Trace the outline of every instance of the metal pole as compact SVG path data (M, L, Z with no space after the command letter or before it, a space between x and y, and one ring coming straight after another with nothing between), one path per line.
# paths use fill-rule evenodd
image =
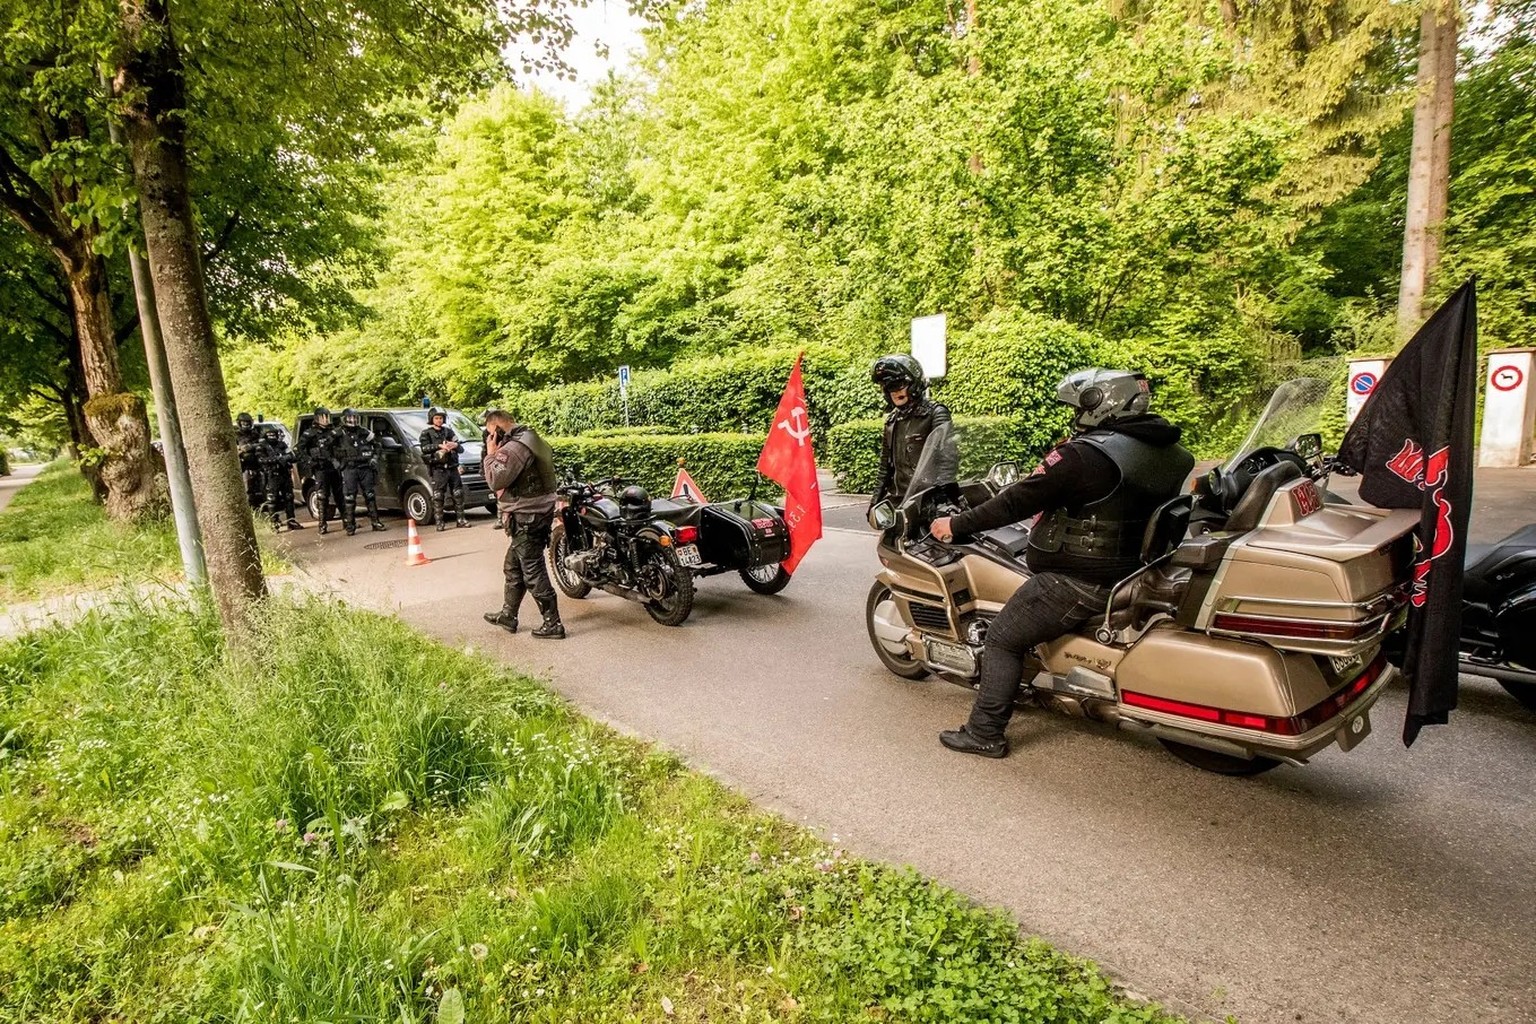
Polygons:
M189 582L199 585L207 581L206 565L182 436L169 377L168 363L158 325L158 316L152 281L141 256L130 245L128 255L151 386L166 465L173 515L184 572ZM115 145L122 145L121 131L115 119L108 116L110 138ZM108 84L103 72L103 85Z

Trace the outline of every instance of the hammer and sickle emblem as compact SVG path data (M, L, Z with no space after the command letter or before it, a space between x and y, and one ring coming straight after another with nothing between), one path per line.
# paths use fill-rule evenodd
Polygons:
M806 439L811 433L808 423L805 410L802 406L795 406L791 411L787 420L781 421L776 425L796 440L798 446L803 447Z

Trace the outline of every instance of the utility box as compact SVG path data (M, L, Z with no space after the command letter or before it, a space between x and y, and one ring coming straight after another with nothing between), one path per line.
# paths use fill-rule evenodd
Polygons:
M1349 359L1346 401L1347 422L1352 425L1366 401L1374 391L1392 360L1386 357L1364 357Z
M1528 464L1533 451L1533 436L1536 432L1536 395L1531 386L1532 371L1536 368L1536 348L1497 349L1488 355L1483 417L1479 456L1479 467L1518 467Z

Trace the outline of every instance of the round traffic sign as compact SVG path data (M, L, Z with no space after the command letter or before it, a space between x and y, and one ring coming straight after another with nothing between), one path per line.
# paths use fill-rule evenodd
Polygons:
M1349 387L1353 393L1363 396L1370 395L1377 383L1377 377L1374 372L1364 371L1354 375L1349 382Z
M1506 364L1492 368L1490 376L1490 384L1495 388L1502 391L1511 391L1520 386L1523 381L1523 372L1518 366Z

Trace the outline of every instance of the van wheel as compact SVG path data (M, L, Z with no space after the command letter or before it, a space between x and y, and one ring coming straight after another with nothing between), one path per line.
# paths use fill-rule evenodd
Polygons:
M755 593L763 595L774 595L786 588L791 579L791 574L784 569L780 562L770 565L753 567L739 570L740 576L747 587Z
M1536 713L1536 684L1531 684L1501 680L1500 685L1513 697L1529 711Z
M1166 750L1184 762L1202 770L1226 776L1242 777L1255 776L1277 767L1281 762L1268 757L1256 756L1249 760L1162 738L1158 740Z
M407 487L402 498L402 509L409 518L414 519L420 526L432 521L432 499L430 491L425 487L414 482Z
M317 485L310 488L305 499L305 503L313 520L319 522L323 511L322 506L324 495L322 489Z
M927 668L915 659L890 652L885 648L875 630L875 616L881 605L892 600L891 590L877 580L868 596L866 604L866 624L868 635L877 656L885 667L894 674L904 679L915 680L924 678L928 673Z

